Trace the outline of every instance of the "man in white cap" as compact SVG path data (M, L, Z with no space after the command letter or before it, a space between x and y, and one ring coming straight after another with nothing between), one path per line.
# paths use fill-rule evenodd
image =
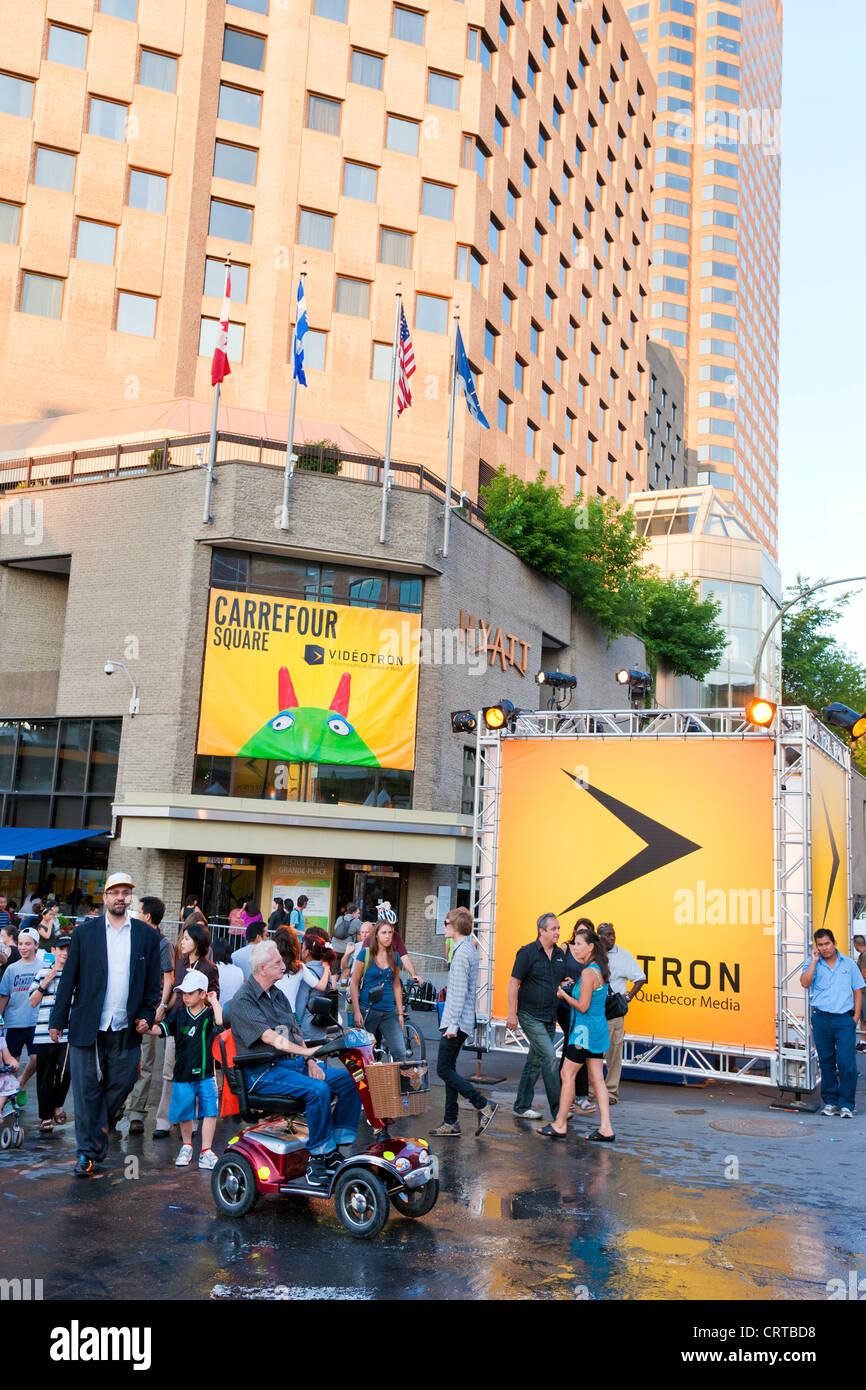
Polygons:
M95 1164L105 1157L109 1131L114 1127L139 1071L141 1036L151 1028L160 996L160 955L157 935L147 923L131 917L129 911L134 883L127 873L114 873L105 884L103 915L82 922L75 930L49 1022L51 1041L57 1042L62 1029L68 1026L78 1159L74 1170L76 1178L92 1176Z

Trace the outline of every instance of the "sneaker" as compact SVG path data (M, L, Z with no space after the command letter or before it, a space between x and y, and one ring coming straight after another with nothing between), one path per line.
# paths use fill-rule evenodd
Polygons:
M429 1132L432 1137L445 1137L458 1136L462 1133L459 1123L449 1124L443 1122L439 1127Z
M493 1119L499 1108L498 1104L493 1102L488 1102L486 1106L478 1112L477 1121L476 1136L482 1134L487 1128Z
M218 1161L218 1157L213 1149L209 1149L201 1151L197 1166L201 1169L213 1169L216 1165Z
M79 1154L78 1158L73 1170L73 1174L75 1178L87 1178L93 1175L93 1162L84 1154Z
M512 1113L517 1118L521 1118L529 1120L537 1120L543 1118L543 1113L531 1108L522 1111L514 1109Z
M344 1156L337 1147L331 1153L324 1155L324 1160L329 1172L333 1172L340 1167L344 1160Z
M193 1155L193 1149L191 1145L185 1144L181 1148L175 1161L175 1166L181 1167L190 1165Z
M835 1105L829 1103L825 1105L820 1113L824 1116L830 1117L839 1115L839 1108Z
M128 1134L131 1135L144 1135L144 1124L142 1120L138 1119L133 1119L129 1121Z
M155 1129L153 1133L153 1139L159 1139L168 1138L171 1132L170 1129Z
M852 1119L854 1114L853 1110L847 1107L842 1107L839 1113L840 1113L841 1118L848 1119Z
M309 1186L316 1187L323 1187L329 1184L331 1176L331 1171L328 1165L328 1156L322 1155L310 1156L306 1172L306 1181Z

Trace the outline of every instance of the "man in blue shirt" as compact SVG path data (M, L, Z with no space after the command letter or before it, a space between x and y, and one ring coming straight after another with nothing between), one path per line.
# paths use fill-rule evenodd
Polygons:
M821 1089L824 1102L822 1115L853 1119L857 1079L856 1054L856 1033L860 1018L864 980L855 963L837 950L833 933L822 927L813 934L815 944L810 961L806 961L799 981L810 993L812 1027L821 1070Z

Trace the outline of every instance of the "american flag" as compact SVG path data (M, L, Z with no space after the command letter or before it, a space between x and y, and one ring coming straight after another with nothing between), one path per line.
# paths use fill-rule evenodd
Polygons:
M412 398L408 382L409 377L416 371L414 351L404 311L401 305L401 317L398 352L397 415L398 419L405 408L412 404Z

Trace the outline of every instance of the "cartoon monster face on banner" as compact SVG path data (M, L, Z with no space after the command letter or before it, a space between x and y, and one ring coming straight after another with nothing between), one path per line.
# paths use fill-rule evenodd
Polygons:
M291 762L317 762L366 766L379 766L378 760L348 719L351 687L350 673L343 673L329 708L300 706L288 668L280 667L278 679L278 712L253 735L247 741L239 751L239 756Z

